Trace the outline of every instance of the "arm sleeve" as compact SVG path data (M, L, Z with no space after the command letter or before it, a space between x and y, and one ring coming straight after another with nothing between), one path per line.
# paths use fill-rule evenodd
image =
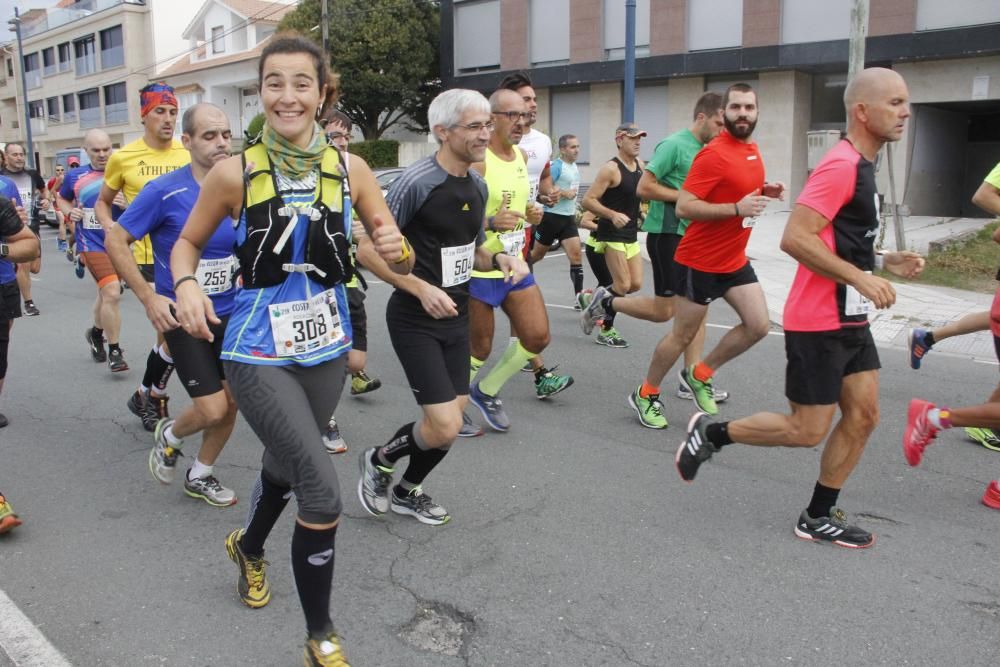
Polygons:
M121 215L117 221L134 239L142 239L158 226L160 221L162 197L159 187L152 181L144 187L125 211Z
M712 191L726 175L725 164L714 148L709 147L700 151L695 157L690 170L683 184L682 188L699 199L706 200Z
M5 238L16 234L23 228L23 224L17 214L13 201L5 197L0 196L0 236Z
M857 177L856 165L846 160L835 159L821 163L809 178L796 203L804 205L816 211L826 219L832 221L840 209L851 200L854 194Z

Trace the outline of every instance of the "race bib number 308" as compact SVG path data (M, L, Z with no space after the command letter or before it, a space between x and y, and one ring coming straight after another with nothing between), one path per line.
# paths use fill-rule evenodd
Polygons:
M343 338L343 332L337 306L335 290L328 290L307 300L287 302L268 306L276 355L280 357L286 357L321 351Z

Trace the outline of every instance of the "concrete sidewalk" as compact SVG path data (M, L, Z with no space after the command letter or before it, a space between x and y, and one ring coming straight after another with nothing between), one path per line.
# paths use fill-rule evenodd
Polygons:
M880 343L905 348L908 344L908 330L912 327L934 328L955 320L965 315L989 309L994 295L934 286L896 282L897 301L893 307L870 316L873 337ZM797 267L796 262L780 250L779 243L790 211L767 212L759 218L749 242L748 253L766 294L771 320L780 325L785 301ZM931 243L949 239L980 228L992 221L988 218L967 218L947 219L927 217L910 217L905 220L906 245L911 249L926 254ZM948 353L988 363L996 363L992 334L988 330L951 338L935 345L934 352ZM884 248L893 249L895 244L892 229L887 229Z

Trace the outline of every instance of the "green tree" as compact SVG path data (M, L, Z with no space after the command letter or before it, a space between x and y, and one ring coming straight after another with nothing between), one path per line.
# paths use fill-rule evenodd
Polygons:
M377 139L391 127L401 125L412 131L427 131L426 114L429 103L440 90L439 67L439 6L437 0L328 0L330 63L333 70L341 75L339 108L347 114L362 131L366 140ZM282 20L279 28L299 31L320 43L320 0L302 0L299 5Z

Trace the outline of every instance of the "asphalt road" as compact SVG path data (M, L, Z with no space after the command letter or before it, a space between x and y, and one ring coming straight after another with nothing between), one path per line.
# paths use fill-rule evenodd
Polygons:
M994 664L1000 645L1000 514L978 504L987 481L1000 475L1000 457L952 432L942 436L917 470L907 467L899 447L908 401L915 394L953 405L979 403L995 387L997 367L931 353L920 372L909 370L904 350L882 348L882 421L840 504L879 536L873 549L857 551L799 541L791 532L816 480L819 451L730 447L704 468L691 486L679 481L672 459L693 405L675 398L667 399L668 431L640 428L624 397L641 380L653 345L667 327L619 319L619 329L632 345L628 350L609 350L582 336L572 309L550 306L553 340L545 359L577 378L573 387L548 401L535 400L528 374L519 374L501 394L514 424L510 432L459 442L424 486L454 517L445 527L428 527L396 514L375 520L364 513L355 495L358 451L382 442L418 413L386 335L382 313L389 289L374 283L369 292L370 372L384 381L382 390L358 399L345 394L337 415L351 451L336 460L345 497L333 592L334 619L354 665L559 665ZM33 291L42 316L20 319L14 327L10 368L0 408L12 421L0 434L0 485L27 523L0 541L0 588L73 665L299 665L304 626L287 562L294 508L288 509L268 542L273 601L261 611L245 608L235 595L236 570L226 557L222 540L244 520L248 494L259 467L261 445L241 420L216 470L241 497L236 507L218 510L153 480L146 465L151 438L126 408L153 336L141 308L131 294L125 299L123 345L132 371L115 376L90 360L83 337L92 301L93 281L76 279L45 232L45 265ZM762 409L783 411L783 339L774 334L719 372L717 384L733 393L722 414L732 418ZM570 304L572 298L565 258L554 256L536 270L549 304ZM710 344L734 321L733 313L721 304L711 310ZM175 414L188 400L174 380L171 406ZM506 324L500 324L496 347L506 344ZM0 665L15 664L4 652L0 636Z

